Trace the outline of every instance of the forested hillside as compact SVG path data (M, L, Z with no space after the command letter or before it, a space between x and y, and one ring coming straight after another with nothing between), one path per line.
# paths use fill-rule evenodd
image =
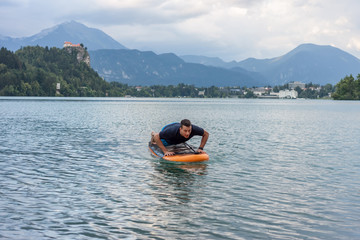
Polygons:
M1 48L0 53L0 95L11 96L55 96L57 82L61 85L60 95L65 96L105 96L106 89L109 88L109 84L104 80L90 67L84 61L78 61L76 50L70 52L65 49L42 47L37 46L35 47L24 47L14 53L5 48Z
M96 96L122 97L126 96L143 97L231 97L232 95L229 88L222 89L213 86L206 88L198 88L193 85L181 84L175 85L154 85L146 87L137 87L117 82L107 82L100 77L92 68L82 61L77 61L77 50L69 51L65 49L42 47L37 46L35 47L24 47L14 53L5 48L1 48L0 53L0 96L67 96L72 97L85 96L89 97ZM59 82L61 87L58 95L56 92L56 86ZM198 93L203 91L203 95Z
M127 95L138 97L238 97L257 97L245 93L252 93L251 89L235 87L231 87L219 88L214 86L197 88L193 85L189 85L181 83L176 86L170 85L157 85L137 87L117 82L107 82L98 75L87 63L86 58L88 54L85 48L64 49L43 47L35 46L37 47L24 47L14 53L4 48L0 48L0 96L69 96L73 97L84 96L91 97L95 96L102 97L106 96L113 97L123 97ZM351 75L344 78L335 86L336 91L332 97L337 100L360 100L360 73L356 79ZM306 98L317 98L327 96L333 89L331 84L327 84L318 91L313 90L314 86L307 85L306 90L296 89L299 93L299 97ZM56 87L59 82L61 87L57 94ZM79 57L79 50L84 58ZM280 88L275 85L274 90ZM316 89L320 89L319 85Z

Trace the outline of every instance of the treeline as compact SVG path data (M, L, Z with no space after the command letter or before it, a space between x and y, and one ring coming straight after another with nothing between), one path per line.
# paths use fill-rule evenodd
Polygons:
M192 85L181 84L165 86L161 85L136 87L116 82L107 82L99 76L97 72L95 71L83 61L78 61L76 51L66 51L66 49L37 47L25 47L20 49L14 53L5 48L1 48L0 53L0 96L49 96L82 97L122 97L126 96L141 97L194 97L217 98L237 97L242 98L255 98L255 88L237 87L215 87L199 88ZM330 92L335 100L360 100L360 73L356 81L351 75L344 78L335 86L328 84L324 86L310 83L305 85L305 90L298 87L294 88L298 93L298 98L319 98L328 97ZM281 90L288 89L288 83L282 86L268 87L268 91L278 92ZM60 82L60 89L57 94L56 87Z
M335 86L331 84L327 84L323 86L321 86L318 84L314 84L310 82L311 83L305 84L305 89L302 89L298 86L293 89L298 92L298 98L306 98L310 99L325 98L329 97L335 90ZM289 89L289 84L285 84L282 86L275 86L273 89L274 92L279 92L280 90Z
M133 89L129 95L137 97L189 97L193 98L197 97L204 98L217 98L240 97L245 97L245 96L239 87L236 88L237 91L233 91L235 89L230 87L214 87L216 86L198 88L193 85L179 84L175 86L171 85L166 86L162 85L158 85L139 87L128 87L129 90ZM111 83L114 84L120 84L118 83Z
M42 47L37 46L33 47L28 46L20 49L14 53L5 48L1 48L0 53L0 95L5 96L41 96L90 97L122 97L127 95L137 97L204 97L230 97L230 91L215 87L203 88L199 89L192 85L178 84L176 87L171 85L167 86L135 87L116 82L107 82L103 79L90 67L84 62L78 61L76 51L69 52L65 49ZM60 89L58 95L56 92L56 86L60 82ZM199 95L199 91L204 93Z
M28 46L20 49L14 53L5 48L1 48L0 53L0 95L5 96L41 96L90 97L122 97L126 96L141 97L194 97L223 98L233 96L243 96L241 91L231 92L230 87L224 88L213 87L203 88L198 88L193 85L179 84L176 86L171 85L167 86L160 85L139 87L135 87L116 82L107 82L103 79L90 67L84 62L78 61L76 51L69 52L65 49L42 47L37 46L33 47ZM58 95L56 92L56 86L60 82L60 89ZM251 95L246 96L251 97Z
M344 78L335 86L336 90L332 97L336 100L360 100L360 74L358 74L356 81L355 78L351 75Z

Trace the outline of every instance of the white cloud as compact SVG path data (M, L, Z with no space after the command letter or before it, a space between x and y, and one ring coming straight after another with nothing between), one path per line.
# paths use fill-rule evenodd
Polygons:
M75 20L104 31L126 46L143 50L153 50L158 53L165 52L173 52L177 54L195 54L220 57L226 60L241 60L248 57L267 58L279 56L289 51L298 45L304 43L312 43L324 45L332 44L355 55L360 58L359 38L360 34L360 19L357 14L360 7L360 1L354 0L335 1L307 0L196 0L189 1L177 0L86 0L71 1L17 0L11 1L5 0L0 2L0 34L7 36L27 36L35 34L41 30L69 20Z
M354 37L350 39L347 45L347 49L352 50L360 51L360 36L356 36L358 37Z

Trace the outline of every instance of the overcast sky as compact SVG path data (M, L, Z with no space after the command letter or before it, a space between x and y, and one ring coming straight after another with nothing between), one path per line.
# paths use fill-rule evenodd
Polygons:
M14 37L30 36L38 33L42 30L73 19L90 27L100 29L128 48L143 50L151 50L157 53L173 52L178 55L202 55L212 57L219 57L226 61L234 60L239 61L249 57L262 58L270 58L282 55L303 43L310 43L335 46L360 58L360 0L203 0L77 0L72 1L64 0L60 1L40 0L0 0L0 35Z

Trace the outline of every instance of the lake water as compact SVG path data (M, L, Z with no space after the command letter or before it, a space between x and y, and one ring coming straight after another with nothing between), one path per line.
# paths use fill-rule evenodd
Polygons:
M344 101L301 100L189 99L63 98L9 98L1 97L0 105L0 239L221 239L360 239L360 102ZM206 163L189 164L168 163L151 156L147 148L151 131L159 131L166 124L186 118L210 132L210 138L205 148L211 159ZM197 146L201 138L195 136L190 143Z

